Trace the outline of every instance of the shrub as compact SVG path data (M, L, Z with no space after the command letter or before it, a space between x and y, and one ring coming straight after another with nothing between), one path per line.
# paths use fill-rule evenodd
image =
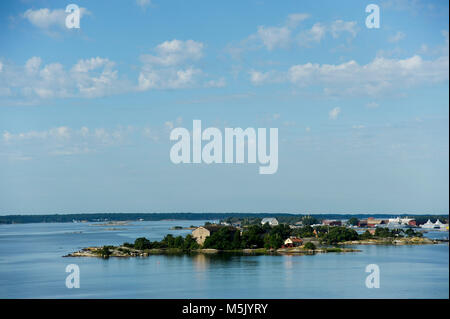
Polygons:
M346 228L344 227L332 227L334 228L330 228L328 232L321 238L322 242L326 243L327 244L336 244L340 242L354 240L358 239L358 234L355 230Z
M110 246L103 246L102 248L98 250L98 254L103 258L109 258L110 254L111 256Z
M147 239L145 237L141 237L136 239L134 244L134 248L138 250L150 249L151 247L151 242Z
M305 249L311 250L315 250L316 249L316 245L315 247L314 243L310 242L307 242L304 246Z

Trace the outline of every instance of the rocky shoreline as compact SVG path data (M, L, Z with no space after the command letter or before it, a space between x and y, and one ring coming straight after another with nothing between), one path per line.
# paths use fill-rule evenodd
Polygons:
M339 245L420 245L437 244L446 241L442 240L435 240L424 237L406 237L404 238L389 238L373 239L359 240L347 241L339 243Z
M104 247L88 247L72 253L68 254L62 257L98 257L102 258L113 257L147 257L151 255L180 254L207 254L230 253L249 255L261 254L270 255L283 255L287 254L304 255L320 253L329 253L333 252L336 253L359 252L362 250L347 248L318 248L314 250L301 248L302 247L273 249L263 249L265 248L253 249L227 250L207 249L197 249L189 251L184 251L181 249L171 248L173 249L153 249L139 250L123 246L108 246L107 251L105 251Z
M102 258L115 257L147 257L151 255L186 254L207 254L230 253L249 255L261 254L270 255L308 255L322 253L336 253L359 252L362 250L345 247L343 246L364 245L422 245L437 244L449 241L443 240L435 240L423 237L410 237L408 238L384 238L360 240L347 241L339 243L334 247L320 247L313 250L302 247L296 247L273 249L267 249L263 248L253 249L224 250L210 249L197 249L186 251L182 249L176 248L146 249L140 250L127 246L116 246L88 247L72 253L68 254L62 257L98 257Z

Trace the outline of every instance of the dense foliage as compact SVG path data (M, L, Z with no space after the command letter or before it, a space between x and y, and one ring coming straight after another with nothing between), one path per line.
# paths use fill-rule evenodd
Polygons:
M280 248L283 244L285 240L291 236L302 238L317 238L321 244L330 245L334 245L346 241L370 239L376 238L415 237L422 237L423 234L412 229L391 229L379 227L375 228L375 232L373 236L368 230L359 235L354 229L338 226L305 226L291 229L288 225L282 224L272 227L267 224L254 224L243 228L242 233L241 230L231 226L223 226L206 238L202 248L206 248L222 250L257 249L257 248L276 249ZM175 237L170 234L165 236L163 240L159 241L151 241L143 237L135 239L134 244L124 242L123 246L140 250L151 249L167 249L174 248L189 251L200 248L195 239L190 234L185 237L179 236ZM305 244L305 249L317 249L313 243L309 242ZM107 255L106 249L104 254Z
M102 248L97 251L97 252L101 257L105 258L109 258L110 254L111 256L111 251L109 250L113 247L111 246L103 246Z
M184 251L189 251L200 248L199 246L193 237L189 234L185 237L179 236L175 237L169 233L162 241L155 241L151 242L151 241L144 237L137 238L133 244L128 243L124 243L123 246L139 250L154 249L171 248L180 249Z
M315 250L316 248L316 246L311 242L307 242L304 246L305 249L311 250Z
M358 234L355 230L344 227L331 227L328 232L327 232L320 237L320 241L325 244L336 244L340 242L346 241L355 240L359 238Z
M203 248L210 248L222 250L227 250L240 249L241 240L240 239L240 231L232 227L222 227L221 229L211 235L211 236L207 237L203 245Z
M310 226L303 226L305 227L297 228L292 230L292 235L302 238L307 237L313 237L315 236L314 232L314 228Z
M223 227L219 230L215 232L205 240L203 248L210 248L222 250L253 249L258 248L278 248L282 246L285 239L291 235L291 230L288 225L282 224L272 227L267 224L263 225L254 224L247 227L242 231L242 236L240 230L233 227Z
M359 235L359 239L365 240L363 239L384 238L393 238L400 237L400 238L405 236L410 237L423 237L423 233L410 228L405 230L403 229L392 229L381 227L377 227L373 236L367 229L363 234Z
M359 222L359 219L355 217L351 217L351 218L347 220L347 223L348 225L357 226Z

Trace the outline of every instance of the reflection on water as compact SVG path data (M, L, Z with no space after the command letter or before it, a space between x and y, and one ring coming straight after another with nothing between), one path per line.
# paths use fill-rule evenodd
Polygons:
M205 271L208 267L209 263L208 258L209 257L203 254L195 254L197 255L193 256L193 262L195 269L197 272L201 272Z

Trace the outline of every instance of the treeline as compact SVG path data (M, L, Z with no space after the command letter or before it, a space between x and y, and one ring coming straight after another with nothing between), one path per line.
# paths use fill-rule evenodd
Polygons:
M423 233L410 228L405 230L403 229L390 229L382 227L377 227L376 229L375 227L375 232L373 235L368 231L367 230L362 234L359 235L359 239L385 238L391 238L414 237L423 237Z
M210 248L222 250L254 249L259 248L279 248L283 244L285 239L290 236L292 232L288 225L282 224L272 227L267 224L262 225L252 225L245 228L242 233L237 229L233 227L221 227L218 231L214 232L211 236L207 237L203 245L203 248Z
M253 249L261 248L272 249L278 249L283 245L285 240L291 236L300 237L300 238L315 237L322 243L327 244L335 244L342 241L358 239L357 231L343 227L315 226L317 227L305 226L300 228L292 229L287 225L282 224L272 227L267 224L259 225L254 224L245 228L241 235L240 231L232 227L223 227L218 231L207 237L202 248L212 248L222 250Z
M151 241L144 237L137 238L133 243L124 243L123 246L139 250L154 249L180 249L184 251L189 251L200 248L195 239L189 233L186 237L180 236L175 237L169 233L160 241Z
M233 227L222 227L206 239L202 248L212 248L222 250L253 249L257 248L276 249L281 247L286 239L292 236L302 238L314 238L324 245L335 245L341 242L363 239L376 238L420 237L424 236L421 232L417 232L412 229L405 230L401 229L376 228L374 236L367 231L360 235L353 229L339 226L305 226L298 228L292 229L287 225L283 224L273 227L266 225L252 225L245 228L242 233L237 229Z
M274 217L287 216L290 214L256 214L234 213L84 213L80 214L62 214L40 215L10 215L0 216L0 224L27 223L63 223L77 221L95 222L116 221L135 221L140 220L149 221L172 220L222 220L231 217L235 217L239 219L247 217L258 217L262 218L267 217Z
M275 217L281 223L287 223L291 224L302 221L304 225L309 225L318 223L324 219L349 219L353 217L363 219L371 216L375 218L385 218L406 217L411 215L399 215L375 214L371 215L363 214L318 214L313 215L299 214L277 213L269 214L271 213L83 213L81 214L61 214L39 215L10 215L0 216L0 224L27 223L63 223L75 221L100 222L111 221L136 221L141 219L145 221L176 220L225 220L231 222L236 222L241 221L243 225L250 225L260 223L261 219L267 217ZM413 216L419 224L423 224L429 219L434 223L438 218L443 222L448 222L448 215L417 215Z
M311 225L320 223L322 219L326 219L329 217L323 217L329 215L320 215L315 216L307 215L293 215L295 214L287 215L279 215L279 216L267 214L267 215L259 217L258 215L249 216L242 218L235 216L231 216L225 219L224 221L231 224L235 223L240 222L242 226L246 226L250 225L261 224L262 219L265 217L276 217L279 223L294 224L301 221L303 225ZM339 215L333 215L335 219L339 218L340 219L344 219L346 218Z

